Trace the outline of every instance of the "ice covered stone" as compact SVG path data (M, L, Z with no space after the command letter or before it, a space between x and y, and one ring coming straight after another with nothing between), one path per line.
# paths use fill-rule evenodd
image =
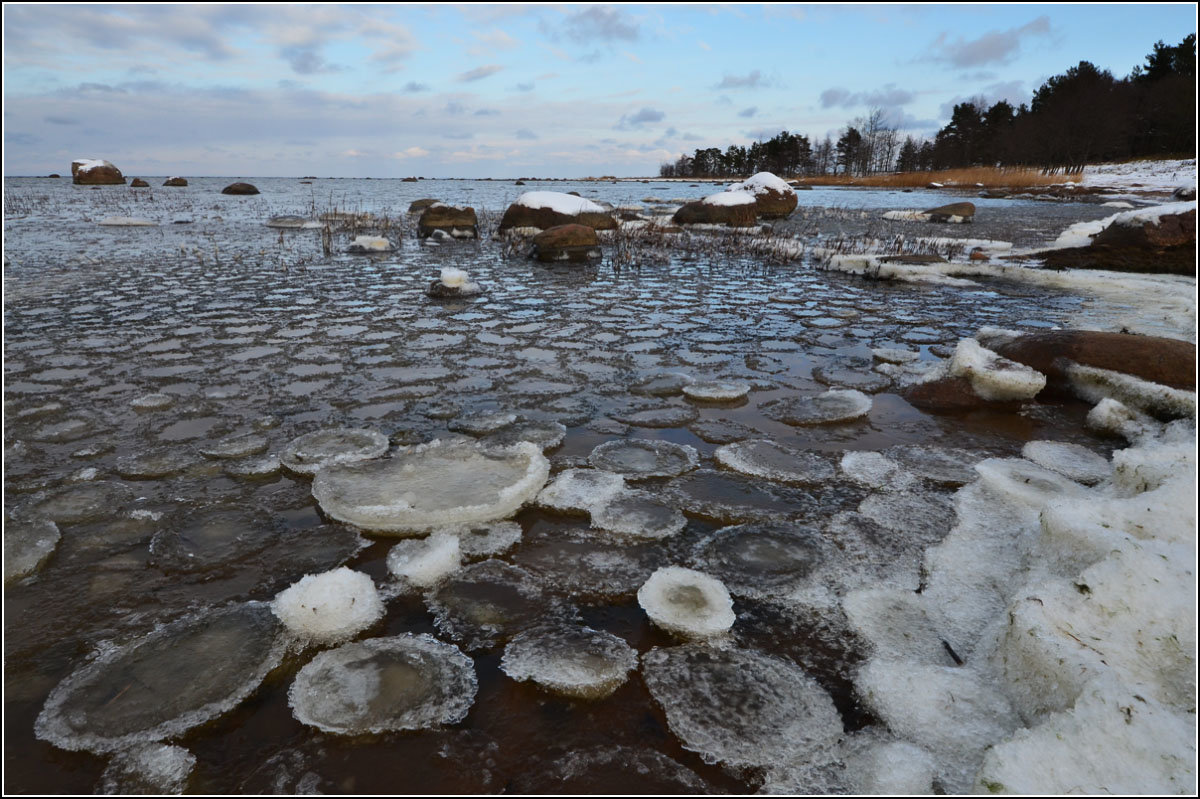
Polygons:
M658 539L673 536L686 528L687 520L680 511L646 492L626 490L603 503L591 507L591 527L636 538L647 539Z
M355 254L383 253L393 251L393 244L386 237L374 236L358 236L347 246L347 252Z
M735 769L766 767L797 759L834 743L843 731L843 723L829 695L801 668L784 660L749 649L717 648L703 644L689 644L668 648L655 648L642 656L643 676L653 699L664 709L669 727L687 749L698 753L707 763L722 763Z
M964 449L948 448L940 448L918 445L899 445L885 450L883 454L891 458L918 476L933 482L954 486L972 482L978 477L973 465L981 460L979 454Z
M981 479L993 490L998 491L1036 510L1040 510L1052 499L1081 494L1085 489L1070 479L1023 459L1015 458L1006 459L990 458L976 464L975 468Z
M550 465L538 446L527 441L496 450L473 442L435 440L422 445L400 449L389 459L323 468L314 479L312 492L324 512L334 518L371 531L394 533L416 532L453 524L473 524L502 519L512 515L544 486Z
M919 478L903 469L898 462L879 452L861 451L852 451L844 454L839 464L844 475L860 485L870 488L900 491L910 488L919 482Z
M181 449L160 448L134 454L118 459L115 469L120 476L132 480L140 480L159 479L176 475L197 464L197 459L190 453Z
M681 373L671 372L654 375L644 379L630 386L630 392L634 394L663 397L677 395L694 383L695 379L688 375Z
M753 388L749 383L730 381L705 381L683 386L682 391L690 399L702 402L733 402L745 398Z
M663 407L640 409L612 415L618 421L637 427L658 428L680 427L685 426L695 420L699 415L696 409L692 407L665 406Z
M269 442L266 437L256 433L248 433L224 438L210 444L198 447L198 451L206 457L217 459L233 459L242 458L263 452L269 447Z
M265 676L281 662L285 647L279 624L266 604L253 602L188 616L128 644L103 650L96 659L72 673L53 690L35 724L36 736L64 749L104 753L177 736L234 708L257 688Z
M438 629L469 651L488 648L506 641L544 616L547 609L542 589L528 571L497 560L486 560L466 567L449 576L426 595L426 603L435 619Z
M482 445L490 447L509 447L521 442L532 442L544 451L559 446L566 436L566 427L560 423L550 420L527 420L518 422L491 433L480 440Z
M379 620L384 615L384 605L370 576L344 567L319 574L307 575L277 595L271 606L272 611L287 627L292 634L305 641L324 644L348 640Z
M718 448L713 455L722 466L752 476L782 482L809 484L818 484L834 478L835 468L828 457L812 452L805 452L781 445L766 439L759 439L728 444Z
M44 517L58 524L91 522L111 517L120 512L126 504L132 500L132 493L126 484L109 481L93 481L77 484L37 495L26 508L28 515Z
M763 598L789 594L829 557L829 547L820 533L797 524L780 522L760 522L722 528L696 543L692 552L693 562L705 572L719 577L733 595Z
M394 575L419 588L429 588L459 568L461 563L460 538L453 533L444 530L433 533L425 539L412 539L399 542L390 549L387 558L388 570Z
M1043 467L1056 472L1085 485L1094 485L1111 476L1112 468L1107 459L1080 445L1053 441L1030 441L1025 444L1022 450L1023 457Z
M109 795L177 795L183 793L196 762L196 757L184 748L158 743L146 743L118 753L112 759L106 768L97 787L97 793Z
M1007 401L1028 399L1037 395L1047 385L1045 375L1022 364L1001 357L995 353L982 347L977 340L969 338L960 341L948 367L949 376L968 378L975 393L984 399L992 401Z
M373 430L352 428L336 428L317 431L299 437L288 443L280 455L280 462L287 470L304 475L314 475L323 468L377 458L387 453L390 443L387 437Z
M1116 399L1106 398L1099 401L1086 417L1086 427L1103 435L1120 436L1132 441L1143 435L1151 428L1153 421L1149 416L1138 410L1128 407Z
M532 681L551 691L572 697L593 700L607 697L626 681L628 673L637 667L637 652L622 639L610 633L575 625L551 624L537 627L517 635L506 647L500 667L511 678L518 681Z
M330 733L352 735L427 728L460 722L465 717L474 701L478 688L473 662L457 648L427 635L410 634L348 644L320 653L298 673L288 693L289 703L298 721Z
M722 635L730 629L736 619L728 590L719 580L695 570L669 565L654 572L638 592L638 602L654 625L682 638L707 639Z
M898 736L929 749L937 762L939 777L947 793L962 793L969 790L985 749L1022 725L1003 693L988 684L976 673L968 669L886 660L871 660L862 668L855 682L857 692L868 708Z
M620 474L596 469L568 469L559 474L554 480L541 491L536 500L539 506L552 510L566 513L577 512L589 513L594 509L609 503L617 496L626 491L625 480Z
M5 584L34 572L51 556L61 538L61 534L56 524L48 519L33 518L29 519L16 517L6 514L5 523L3 527L4 551L3 566Z
M460 551L463 556L469 558L487 557L502 554L512 548L521 540L523 533L521 526L513 521L498 521L494 522L454 526L436 529L433 534L444 531L454 535L458 538Z
M589 463L597 469L618 474L629 480L636 480L660 477L672 477L693 469L698 465L698 453L693 447L665 441L642 439L619 439L603 443L594 448L589 457Z
M855 419L864 416L869 413L872 407L872 397L852 389L830 390L814 397L801 397L778 400L763 404L762 408L768 417L792 425L807 425L833 423Z
M170 515L151 540L149 547L151 564L168 571L202 571L229 564L268 545L278 535L275 526L258 514L239 508L223 508L205 509L198 512L190 508Z

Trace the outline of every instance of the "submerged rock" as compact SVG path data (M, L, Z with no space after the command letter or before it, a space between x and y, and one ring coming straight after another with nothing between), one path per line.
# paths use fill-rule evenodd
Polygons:
M384 607L372 580L368 575L343 567L319 574L307 575L277 595L271 605L271 610L287 627L291 633L305 641L324 644L341 642L350 638L367 628L383 616Z
M707 639L721 636L731 628L736 618L732 608L732 601L728 591L719 580L697 571L677 566L661 567L654 572L638 592L638 602L654 625L682 638Z
M37 737L64 749L104 753L177 736L234 708L257 688L264 676L279 664L285 651L279 624L265 603L252 602L189 616L125 645L106 649L96 659L66 677L51 693L34 726Z
M735 769L766 767L800 759L835 743L843 731L843 723L828 693L797 665L753 650L691 644L667 648L656 648L642 656L643 676L653 698L666 714L668 725L686 749L696 752L708 763L721 763Z
M348 644L319 654L299 672L288 693L289 703L297 720L326 732L349 735L420 729L456 723L465 718L479 689L473 662L456 647L428 636L409 634Z
M637 667L637 652L622 639L610 633L573 625L549 624L521 633L506 646L500 668L511 678L518 681L532 681L553 692L576 698L593 700L607 697L626 681L628 673Z
M536 260L547 263L565 261L577 263L599 258L601 254L595 228L585 225L575 224L558 225L545 230L532 238L533 247L532 254Z
M507 518L541 490L549 474L549 463L537 445L525 441L506 448L492 449L474 442L436 440L423 445L399 449L390 459L323 468L315 477L312 492L324 512L331 517L376 532L411 533L454 524L472 524Z
M478 224L475 209L468 206L459 207L440 203L434 203L426 206L417 223L417 238L428 238L436 231L443 231L454 239L478 239Z

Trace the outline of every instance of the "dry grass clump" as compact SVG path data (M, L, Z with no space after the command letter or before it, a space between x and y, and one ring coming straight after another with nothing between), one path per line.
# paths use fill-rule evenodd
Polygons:
M796 180L803 185L825 185L909 188L923 187L932 182L940 183L947 187L976 187L980 184L987 188L1022 189L1053 186L1067 182L1078 182L1082 180L1082 172L1049 174L1040 169L1016 167L1007 168L993 167L973 167L946 170L880 174L868 176L833 176L801 177Z

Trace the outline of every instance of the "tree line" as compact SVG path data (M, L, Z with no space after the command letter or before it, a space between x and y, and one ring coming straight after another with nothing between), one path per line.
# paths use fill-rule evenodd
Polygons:
M1034 93L1031 101L1016 107L1003 100L990 104L980 97L955 105L949 123L931 139L906 136L901 143L897 128L887 122L885 111L877 108L847 124L835 142L829 135L818 141L786 130L768 140L741 146L699 149L660 166L661 177L734 177L765 171L791 176L868 175L891 171L915 171L977 166L1029 166L1072 169L1090 163L1142 157L1195 154L1196 90L1196 34L1189 34L1175 47L1157 41L1145 62L1121 80L1085 60L1048 80Z

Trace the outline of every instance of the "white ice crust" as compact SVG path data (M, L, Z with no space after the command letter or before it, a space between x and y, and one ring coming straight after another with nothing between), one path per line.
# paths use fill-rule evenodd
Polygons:
M515 204L526 207L537 209L545 208L564 215L574 216L583 213L605 213L607 209L587 199L570 194L550 191L533 191L524 193L519 197Z
M294 635L306 642L321 643L335 643L350 639L382 617L385 608L372 580L368 575L343 567L315 575L307 575L277 595L271 606L274 613Z
M732 608L732 600L726 587L715 578L694 570L676 566L670 566L657 569L638 591L638 602L656 626L683 638L706 639L722 635L731 628L736 618Z
M977 340L968 338L960 341L949 364L949 375L968 378L976 395L991 401L1004 401L1034 398L1046 385L1045 375L1021 364L1002 358L995 353L982 347Z
M702 200L703 204L715 206L733 206L752 205L756 203L754 195L744 191L726 191L707 196Z
M732 192L739 191L757 195L771 191L787 195L795 194L794 189L784 180L769 172L760 172L742 182L730 184L726 190Z
M387 567L392 574L419 588L429 588L461 566L460 540L458 535L448 530L441 530L433 533L424 540L411 539L398 543L388 552Z

